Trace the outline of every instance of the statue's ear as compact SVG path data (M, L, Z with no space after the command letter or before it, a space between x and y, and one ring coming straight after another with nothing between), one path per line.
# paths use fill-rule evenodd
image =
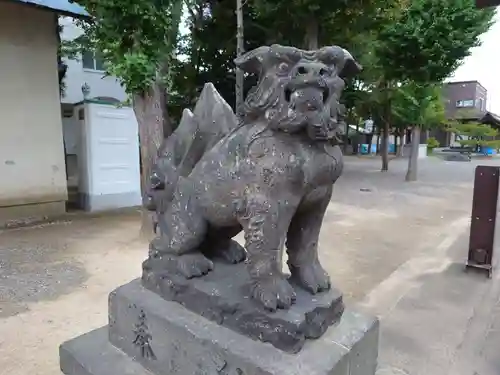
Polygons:
M261 46L242 55L238 57L234 60L235 65L242 70L247 73L254 74L258 74L261 72L262 64L265 55L269 52L270 48L269 46Z
M315 52L316 58L328 65L334 65L337 70L337 74L342 78L346 78L351 77L359 73L362 69L361 65L357 63L351 54L346 50L338 46L326 46Z
M349 78L354 76L358 74L362 71L362 67L353 57L347 50L343 49L344 53L344 60L342 68L340 69L338 73L339 77L344 78Z

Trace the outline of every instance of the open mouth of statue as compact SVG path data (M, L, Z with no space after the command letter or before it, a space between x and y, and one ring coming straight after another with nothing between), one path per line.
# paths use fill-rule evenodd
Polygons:
M287 87L284 92L285 99L288 104L290 109L295 110L302 112L308 112L319 111L323 109L328 100L329 96L329 90L325 87L306 87L293 90Z

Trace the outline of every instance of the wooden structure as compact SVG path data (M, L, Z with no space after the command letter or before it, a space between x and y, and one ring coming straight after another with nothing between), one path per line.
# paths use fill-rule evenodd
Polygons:
M490 279L492 275L492 267L495 231L499 185L500 167L492 166L477 166L475 173L470 233L468 259L465 269L474 268L487 271Z

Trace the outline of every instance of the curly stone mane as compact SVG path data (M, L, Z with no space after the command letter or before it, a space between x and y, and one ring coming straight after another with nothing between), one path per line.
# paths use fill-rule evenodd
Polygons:
M268 124L267 129L293 133L304 129L304 124L308 122L310 127L325 130L328 139L334 138L336 129L343 123L344 108L339 101L341 93L345 85L343 77L359 71L360 67L348 52L340 47L336 46L325 47L315 51L306 51L291 47L273 45L259 48L248 53L235 60L236 65L247 73L259 75L259 81L248 93L244 106L241 126L261 120L265 120ZM315 78L317 85L328 91L328 99L319 112L305 114L291 109L287 97L287 87L293 79L291 74L297 64L302 61L319 62L326 65L329 69L329 76L319 76Z

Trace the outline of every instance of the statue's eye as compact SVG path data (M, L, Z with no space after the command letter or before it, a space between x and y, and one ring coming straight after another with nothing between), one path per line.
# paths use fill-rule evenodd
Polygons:
M322 68L319 73L321 76L326 77L331 76L331 74L332 74L330 69L326 68Z
M278 69L281 72L287 72L289 69L289 65L287 63L283 62L279 64Z

